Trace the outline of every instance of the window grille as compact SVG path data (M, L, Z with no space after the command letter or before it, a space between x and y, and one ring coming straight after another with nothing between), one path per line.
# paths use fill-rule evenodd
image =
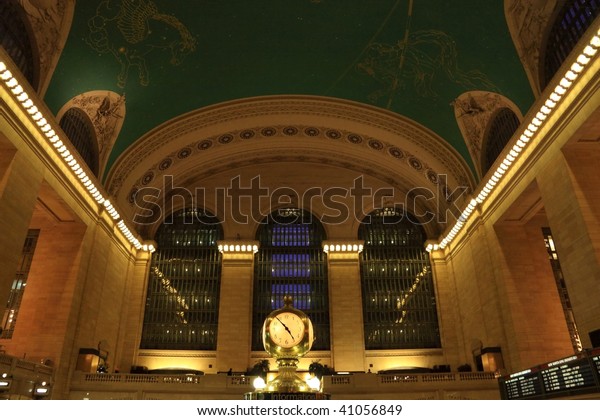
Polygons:
M324 231L320 223L309 213L299 209L283 209L275 212L266 219L257 232L257 239L260 243L259 251L255 256L253 331L252 350L263 350L261 331L263 322L269 313L283 306L283 297L288 294L293 297L294 307L304 311L312 321L315 331L316 338L312 348L316 350L328 350L330 346L329 310L326 257L322 249L322 242L325 238Z
M440 348L440 339L433 280L429 257L424 246L426 238L423 228L411 222L415 218L394 209L387 208L375 211L365 218L359 229L359 238L365 241L363 251L360 255L361 267L361 279L365 336L365 346L367 350L383 349Z
M221 257L216 241L222 238L222 231L218 219L207 212L196 209L179 211L168 217L159 229L156 236L157 250L153 255L150 270L141 345L145 349L183 349L216 350L221 267Z
M34 88L36 87L34 57L31 39L25 23L25 12L16 0L4 0L0 2L0 41L2 46L17 66L28 81Z
M15 277L13 281L9 297L1 324L2 330L0 338L8 339L12 338L16 323L21 302L25 289L30 269L39 235L40 230L29 230L25 241Z
M98 171L99 161L98 150L95 138L95 131L88 115L82 110L78 108L69 108L62 117L59 124L62 129L71 142L90 169L94 175L98 176Z
M519 126L520 122L518 117L510 108L501 108L491 122L484 142L484 151L482 166L482 176L487 172L501 153L508 142Z
M598 15L600 8L600 0L567 0L558 15L556 20L550 31L546 45L544 59L544 76L542 89L546 87L579 40Z

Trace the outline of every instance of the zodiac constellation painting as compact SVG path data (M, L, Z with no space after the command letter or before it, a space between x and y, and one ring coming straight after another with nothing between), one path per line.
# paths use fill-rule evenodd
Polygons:
M88 22L89 32L86 41L96 52L103 54L112 54L121 66L117 78L117 85L123 89L126 85L131 68L136 67L139 83L143 86L149 86L150 78L146 60L160 60L158 52L166 52L169 56L170 65L177 66L182 63L185 57L196 49L196 40L187 28L174 16L160 12L153 0L103 0L98 6L95 14Z
M411 33L406 39L400 40L395 44L389 44L374 42L368 46L362 58L357 65L358 71L368 75L383 85L383 88L372 93L369 98L373 103L378 102L383 98L387 98L387 109L391 108L394 99L412 84L417 94L423 97L437 97L434 87L434 82L443 78L450 82L460 86L467 90L476 90L498 91L496 87L483 72L476 70L462 70L458 64L458 54L454 40L450 36L443 32L435 30L424 30Z

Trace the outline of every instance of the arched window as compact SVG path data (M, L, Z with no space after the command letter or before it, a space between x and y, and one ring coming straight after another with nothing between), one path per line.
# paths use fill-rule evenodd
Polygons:
M520 122L519 118L510 108L500 108L490 122L488 128L483 144L482 157L482 177L487 172L501 153L508 142L519 126Z
M374 211L359 226L359 238L364 240L364 248L361 254L361 280L365 337L365 346L366 350L385 349L432 348L441 347L432 272L428 255L424 246L426 238L423 227L410 221L414 218L391 207Z
M330 346L329 307L326 256L322 249L322 241L326 238L321 224L311 213L298 209L281 209L269 215L257 231L257 239L260 243L259 251L255 256L255 264L253 310L253 350L262 350L263 346L260 331L265 318L270 312L283 306L283 297L288 294L293 297L295 307L305 312L312 321L315 331L315 341L312 348L316 350L328 350Z
M59 124L71 142L95 176L98 176L99 157L97 144L95 138L95 131L88 115L82 110L78 108L69 108L62 117Z
M156 237L157 250L153 255L150 269L141 344L142 349L189 349L216 350L221 267L221 257L216 241L222 238L222 230L217 218L205 211L194 209L187 209L175 213L168 217L158 230Z
M26 15L20 4L15 0L4 0L0 2L0 41L3 47L31 85L37 89L36 70L34 63L34 57L31 39L26 24Z
M600 0L567 0L558 15L555 22L550 31L545 49L543 71L542 84L541 89L545 88L556 73L579 40L599 13L600 9Z

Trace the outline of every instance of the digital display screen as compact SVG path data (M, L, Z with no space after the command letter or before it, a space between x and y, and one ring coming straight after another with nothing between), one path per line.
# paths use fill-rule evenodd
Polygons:
M506 399L513 399L530 398L541 394L542 384L538 372L532 372L521 375L505 380L504 384Z
M599 378L600 378L600 349L599 349L592 353L592 363Z
M594 374L588 360L585 357L549 367L541 371L545 391L549 393L594 386L595 384Z
M509 375L499 379L502 399L548 399L575 393L600 392L600 348L562 359Z

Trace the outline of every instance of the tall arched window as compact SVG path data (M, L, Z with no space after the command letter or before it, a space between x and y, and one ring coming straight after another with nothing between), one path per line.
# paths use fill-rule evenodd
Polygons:
M422 226L411 222L412 217L392 208L378 209L366 217L359 228L359 238L364 240L364 248L361 254L361 278L366 350L377 349L440 348L440 339L432 272L428 255L424 246L426 236Z
M217 218L207 212L196 209L186 209L175 213L168 217L158 230L156 237L157 251L153 254L150 270L141 345L145 349L189 349L216 350L221 264L221 257L216 241L222 238L222 230Z
M83 159L93 173L98 177L99 156L97 144L95 137L95 131L88 115L82 110L78 108L69 108L62 117L60 121L60 126Z
M501 153L508 142L519 126L520 122L519 118L510 108L500 108L490 122L488 128L483 144L482 159L482 177L487 172Z
M255 256L255 264L253 309L253 350L262 350L263 346L260 331L265 318L272 311L283 306L283 297L290 294L293 298L294 306L307 314L313 323L316 338L312 348L316 350L328 350L330 346L329 306L326 256L322 249L322 242L325 238L323 227L311 213L298 209L281 209L269 215L257 231L257 239L260 243L259 251Z
M600 0L567 0L559 13L551 29L546 43L543 66L542 89L546 87L579 40L600 12Z
M37 89L36 70L36 66L34 63L34 56L32 44L32 40L26 25L26 15L20 4L15 0L4 0L0 2L0 41L2 46L21 71L30 84Z

